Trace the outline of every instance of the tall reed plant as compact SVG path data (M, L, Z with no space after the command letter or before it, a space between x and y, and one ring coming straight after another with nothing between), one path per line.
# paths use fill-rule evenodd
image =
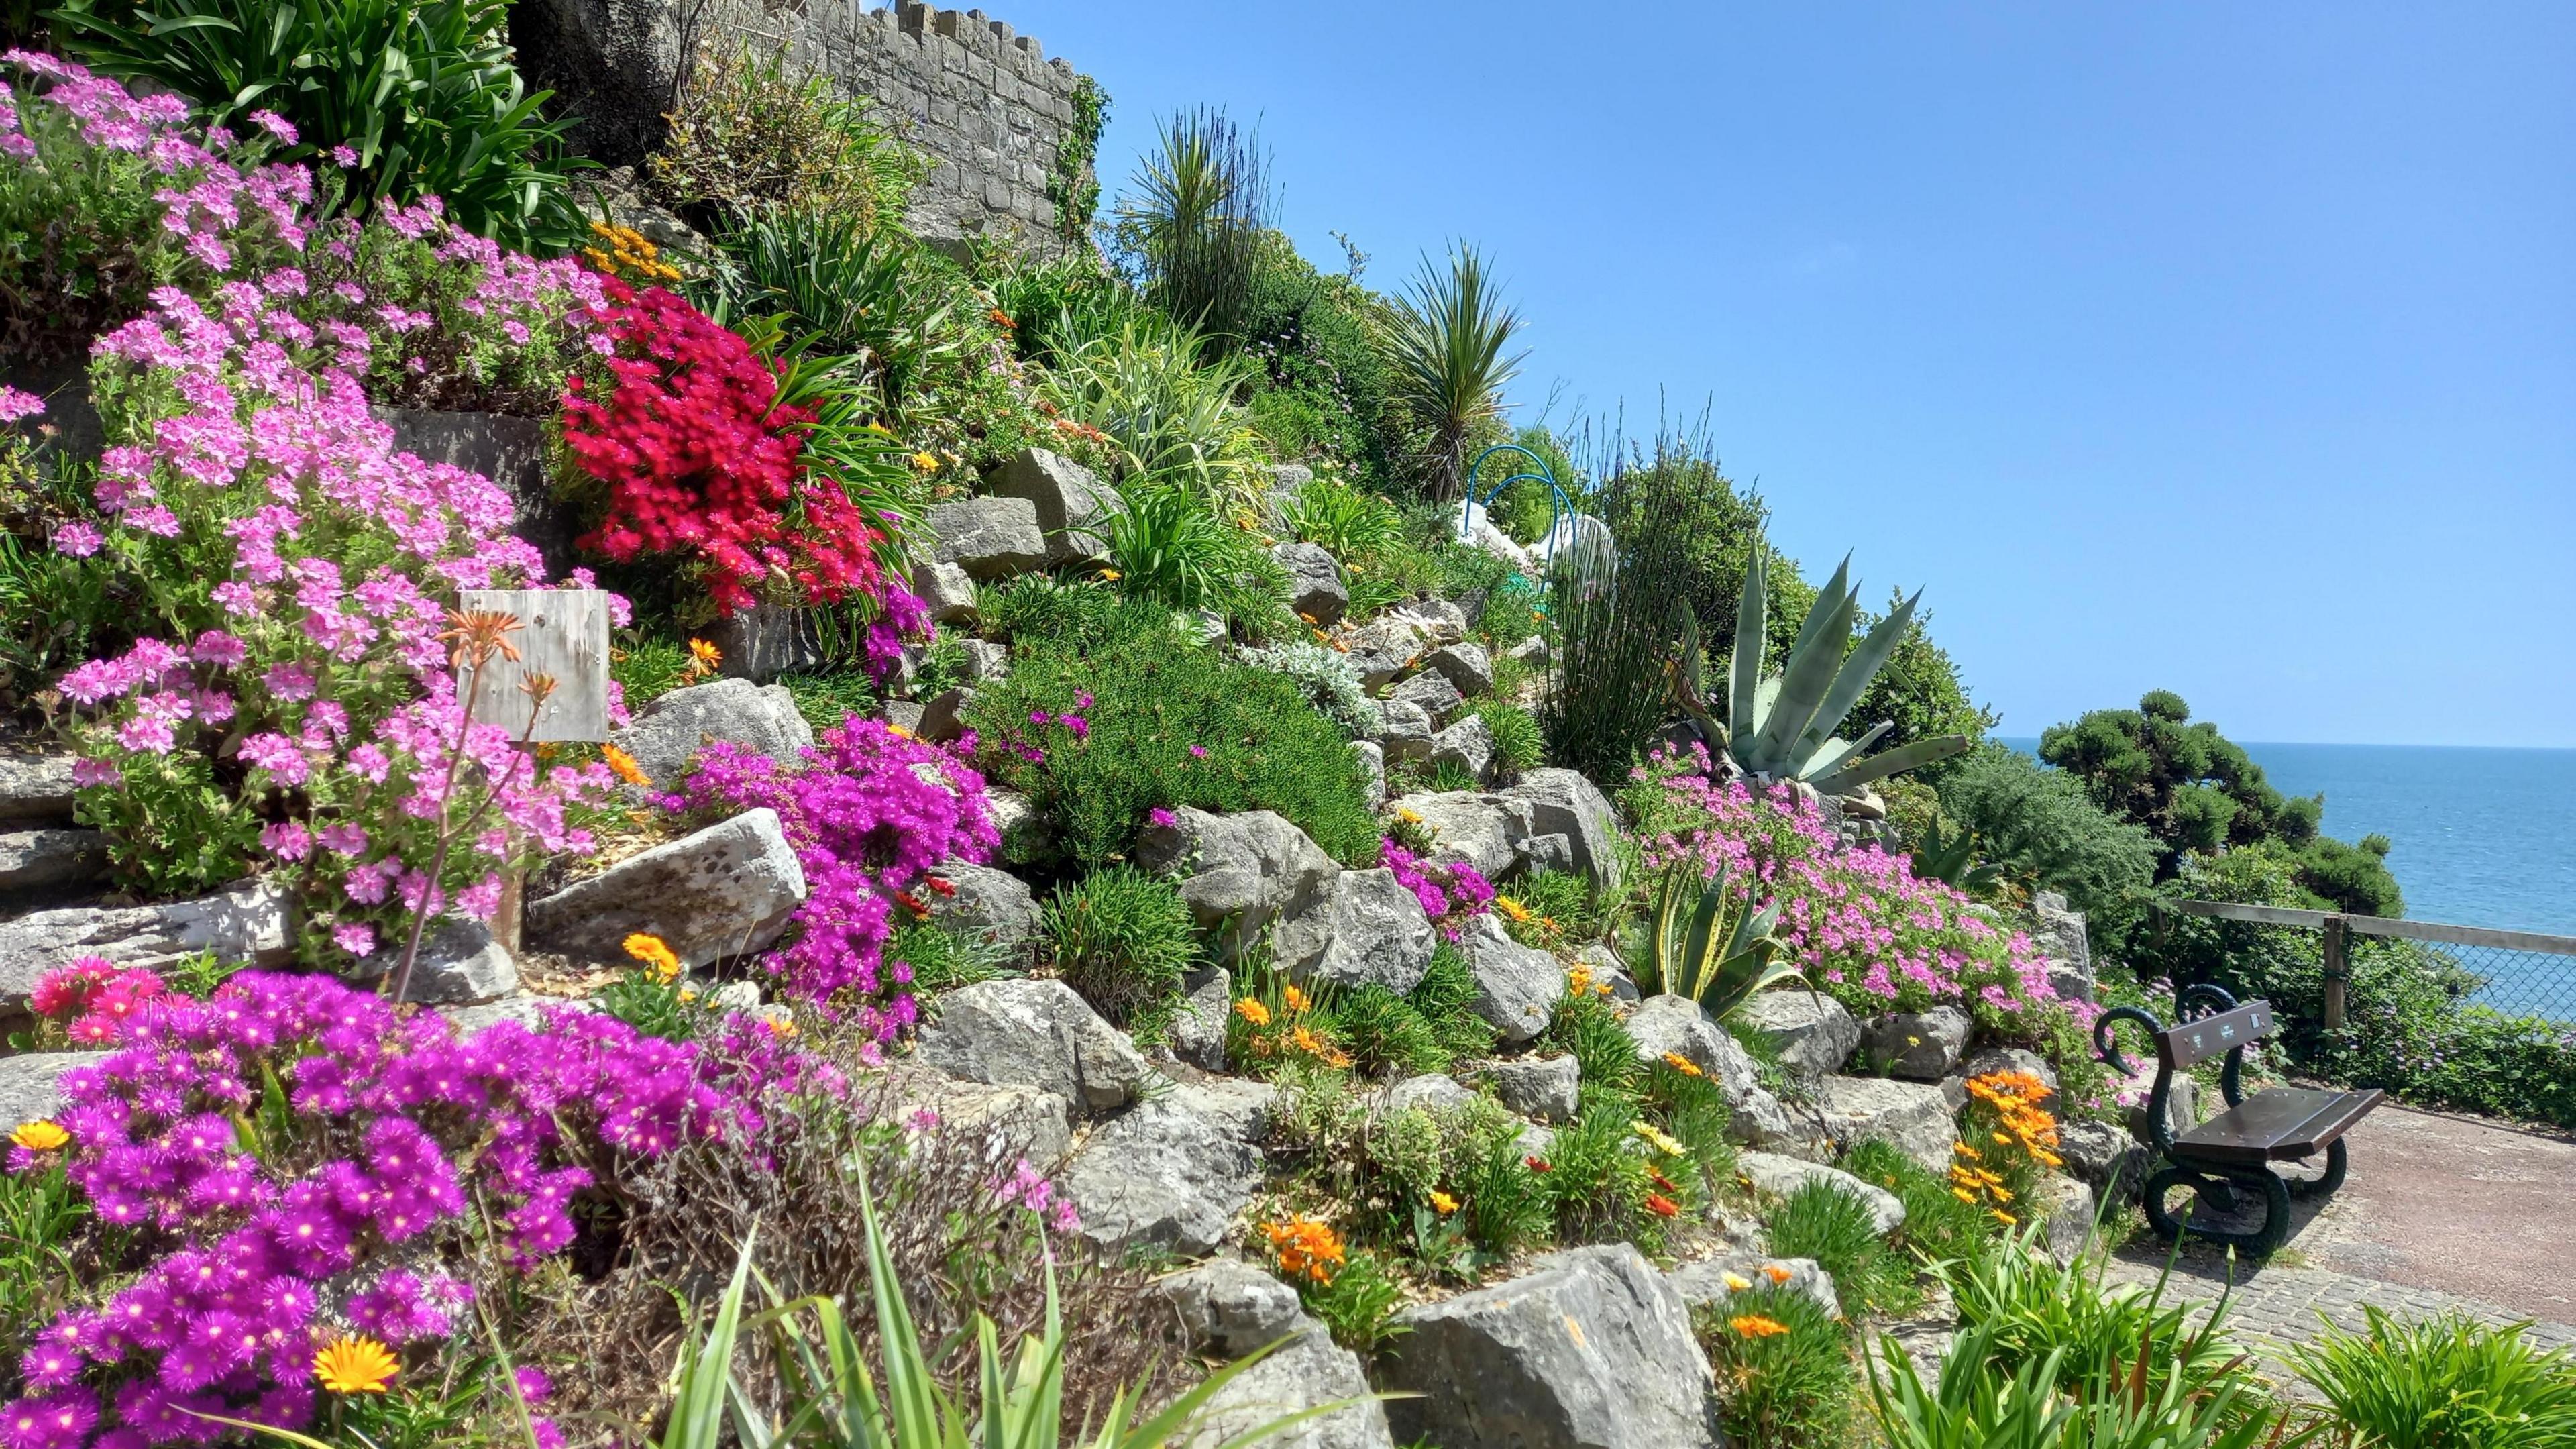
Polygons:
M1674 489L1657 486L1650 470L1637 483L1631 525L1610 550L1573 550L1551 570L1548 612L1558 636L1539 717L1550 757L1597 780L1623 780L1674 711L1668 672L1683 632L1692 565L1687 537L1688 497ZM1647 469L1642 459L1624 460L1628 472Z

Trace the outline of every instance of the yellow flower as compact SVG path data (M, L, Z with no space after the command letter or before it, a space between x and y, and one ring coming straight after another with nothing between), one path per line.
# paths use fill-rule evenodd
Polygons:
M888 725L889 732L898 738L908 739L912 737L911 731L901 725Z
M1458 1206L1457 1200L1446 1193L1434 1190L1429 1196L1429 1203L1438 1214L1447 1215L1454 1212Z
M1702 1068L1676 1052L1666 1052L1661 1059L1672 1069L1685 1075L1693 1077L1706 1077Z
M1990 1210L1993 1216L2002 1224L2008 1226L2017 1226L2019 1221L2015 1216L1999 1209Z
M1787 1333L1789 1328L1775 1320L1757 1315L1742 1315L1729 1319L1729 1326L1734 1332L1747 1337L1769 1337Z
M13 1145L31 1152L51 1152L61 1149L71 1140L67 1129L52 1121L39 1119L23 1123L10 1134L10 1140Z
M1104 568L1099 571L1100 578L1106 582L1116 582L1122 579L1123 575L1120 571L1113 568Z
M1994 1131L1989 1134L1993 1142L1999 1145L2012 1146L2012 1139L2001 1131Z
M1292 1046L1328 1066L1339 1068L1350 1065L1350 1058L1319 1036L1309 1027L1301 1025L1294 1029L1289 1039Z
M1976 1194L1964 1188L1954 1186L1950 1191L1952 1195L1964 1203L1974 1205L1978 1200Z
M1684 1144L1650 1123L1638 1122L1633 1124L1632 1129L1636 1135L1660 1152L1670 1156L1682 1156L1685 1151Z
M1418 825L1423 823L1423 817L1412 808L1400 808L1396 813L1396 818L1400 823Z
M1260 1001L1250 998L1236 1000L1234 1007L1236 1013L1253 1026L1260 1027L1270 1024L1272 1017L1267 1007Z
M1284 989L1283 1000L1286 1010L1292 1014L1302 1014L1311 1009L1312 1001L1297 985L1289 984Z
M1496 909L1515 922L1526 923L1532 919L1532 913L1513 897L1497 895L1493 902Z
M322 1387L333 1394L382 1394L399 1369L398 1360L384 1344L372 1338L343 1335L318 1351L314 1360L314 1371Z
M773 1037L781 1040L795 1037L799 1030L792 1018L776 1017L763 1019L762 1025Z
M684 1004L692 1003L698 999L698 992L692 989L683 989L677 993L679 1001Z
M625 952L644 965L656 981L668 983L677 977L682 966L675 953L660 937L645 933L634 933L626 937L622 944Z
M1733 1272L1727 1272L1722 1275L1722 1280L1730 1292L1748 1292L1753 1286L1751 1280Z
M1954 1153L1972 1160L1982 1160L1982 1154L1975 1149L1963 1143L1954 1144Z
M723 657L720 649L709 641L693 638L689 642L690 662L691 668L703 671L712 671L720 665Z
M619 779L629 784L641 787L651 787L651 780L631 754L613 744L603 745L602 755L611 770Z
M939 459L928 451L920 451L912 454L910 460L916 469L924 473L935 471L939 465Z

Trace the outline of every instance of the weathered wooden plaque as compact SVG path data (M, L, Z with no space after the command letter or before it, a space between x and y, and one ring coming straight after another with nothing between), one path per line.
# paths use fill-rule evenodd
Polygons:
M606 594L588 589L534 589L530 590L464 590L459 598L462 609L500 611L514 616L522 626L506 635L521 656L515 662L496 654L487 665L472 711L477 722L495 724L532 743L605 741L608 733L609 625ZM529 675L551 675L555 686L530 728L531 700L521 686ZM470 664L457 672L460 698L468 691Z

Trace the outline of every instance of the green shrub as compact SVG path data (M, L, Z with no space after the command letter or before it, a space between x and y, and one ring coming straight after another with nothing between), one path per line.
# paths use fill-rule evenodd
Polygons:
M2236 1373L2244 1348L2227 1337L2225 1303L2203 1321L2202 1304L2164 1300L2162 1278L2150 1289L2134 1284L2105 1284L2102 1260L2085 1256L2061 1266L2036 1245L2036 1228L2013 1234L1981 1262L1951 1266L1943 1274L1956 1300L1962 1328L1983 1330L1984 1357L1953 1360L1969 1370L2009 1375L2027 1366L2054 1360L2061 1382L2079 1382L2098 1375L2125 1378L2144 1355L2150 1384L2159 1389L2171 1381L2190 1393L2205 1393Z
M772 202L731 214L715 236L717 264L704 283L691 290L716 315L780 317L791 335L810 336L818 352L868 358L872 396L899 416L976 367L993 325L978 312L954 268L895 229L875 227L858 213Z
M1042 908L1042 921L1060 977L1111 1021L1124 1022L1139 1008L1174 994L1198 953L1196 931L1190 909L1173 883L1120 864L1058 888Z
M1667 474L1635 468L1612 479L1613 496L1630 499L1624 527L1616 523L1617 554L1608 560L1580 550L1552 569L1549 615L1556 627L1551 673L1539 715L1549 757L1596 780L1623 780L1674 711L1667 673L1681 637L1693 587L1694 545L1688 534L1691 499L1683 489L1657 481Z
M1102 267L1095 251L1083 246L1054 259L1037 259L1009 253L1008 264L988 277L995 306L1012 320L1011 342L1021 359L1052 365L1068 349L1084 339L1117 333L1129 323L1141 320L1146 304L1115 275Z
M671 114L668 136L646 165L654 183L674 205L729 219L744 217L767 205L806 208L854 220L862 231L900 221L910 192L929 172L935 159L904 145L870 117L871 101L844 98L825 75L790 78L783 49L762 54L746 43L737 47L701 46Z
M1544 947L1559 941L1583 942L1599 938L1605 926L1603 908L1589 877L1574 873L1543 870L1529 874L1512 883L1508 894L1533 920L1523 923L1505 912L1505 929L1524 944ZM1544 923L1554 922L1552 933Z
M1308 705L1295 681L1268 671L1230 663L1179 636L1164 610L1129 606L1088 651L1048 643L1022 651L1007 679L980 691L968 719L982 736L987 777L1028 795L1051 825L1057 850L1074 862L1094 868L1126 854L1153 809L1188 805L1221 814L1270 809L1296 824L1337 860L1356 865L1373 858L1379 837L1357 763L1340 731ZM1086 721L1080 737L1060 721L1069 715Z
M1374 1077L1392 1072L1403 1077L1447 1070L1452 1059L1430 1022L1404 997L1371 983L1355 988L1332 1006L1331 1018L1357 1072Z
M1295 641L1242 651L1241 659L1248 664L1278 672L1296 681L1316 708L1353 739L1364 737L1376 729L1377 713L1365 691L1362 678L1349 656L1310 641Z
M1296 1285L1306 1309L1325 1325L1336 1343L1362 1355L1373 1353L1404 1331L1392 1323L1395 1313L1404 1305L1405 1289L1376 1251L1353 1245L1327 1283L1317 1284L1310 1278L1298 1278Z
M1471 1237L1489 1252L1506 1255L1547 1240L1554 1228L1555 1212L1549 1181L1552 1174L1541 1174L1532 1167L1528 1148L1520 1139L1519 1123L1504 1120L1496 1127L1464 1134L1452 1179Z
M1466 713L1484 720L1494 741L1496 762L1509 775L1514 776L1538 767L1543 761L1543 735L1537 720L1526 710L1489 696L1473 704Z
M1297 541L1320 545L1341 560L1367 559L1402 542L1404 523L1394 507L1382 498L1326 476L1310 480L1280 507L1284 525Z
M981 943L962 940L935 919L927 921L905 919L898 922L883 950L884 960L906 962L912 970L912 984L918 992L936 992L972 984L999 975L1000 951Z
M1303 259L1282 248L1274 250L1257 290L1256 317L1245 349L1263 368L1251 406L1257 425L1291 458L1315 457L1346 469L1360 486L1383 493L1395 487L1413 442L1389 396L1394 379L1380 347L1389 307L1351 275L1321 275Z
M853 671L826 673L800 673L781 675L776 682L787 689L802 717L818 736L825 730L841 727L853 715L874 715L881 700L876 686L866 675Z
M1749 1291L1732 1294L1724 1303L1694 1310L1694 1328L1716 1374L1721 1424L1731 1442L1777 1449L1837 1449L1847 1443L1859 1383L1847 1330L1814 1299L1795 1289L1761 1284Z
M1597 1093L1572 1123L1560 1128L1545 1157L1551 1168L1542 1175L1554 1208L1559 1234L1568 1241L1603 1241L1626 1237L1651 1248L1660 1238L1660 1220L1647 1213L1647 1198L1654 1189L1635 1129L1638 1120L1633 1100L1611 1093Z
M2576 1444L2576 1359L2563 1349L2544 1352L2523 1339L2529 1324L2487 1325L2454 1311L2416 1322L2400 1322L2375 1306L2364 1305L2367 1327L2361 1335L2333 1331L2314 1343L2291 1346L2291 1362L2354 1442L2393 1449L2451 1449L2456 1446Z
M1721 1086L1704 1075L1686 1072L1659 1060L1646 1066L1639 1091L1644 1111L1685 1147L1682 1155L1696 1179L1694 1186L1699 1200L1715 1197L1734 1178L1737 1160L1735 1147L1729 1135L1732 1113Z
M1954 762L1938 780L1940 811L1976 837L1978 853L2009 877L2029 888L2062 891L2106 946L2121 939L2125 926L2139 916L2157 864L2158 844L2143 827L2117 820L2094 803L2077 776L2045 767L2018 750L1989 741Z
M1847 1309L1860 1308L1879 1313L1909 1312L1920 1298L1911 1269L1878 1232L1866 1203L1828 1180L1811 1179L1785 1197L1768 1219L1767 1248L1776 1257L1814 1259L1832 1278Z
M570 198L562 122L544 120L540 109L551 93L526 94L507 43L507 7L492 0L346 0L326 6L290 0L152 0L131 10L97 0L72 0L53 18L69 55L105 76L149 80L191 100L204 123L247 132L252 112L274 111L295 127L299 139L279 155L330 168L333 147L351 147L359 163L339 170L355 199L405 202L435 194L460 226L513 246L560 249L587 235L587 224Z
M1871 1368L1871 1407L1880 1440L1889 1449L2259 1449L2295 1449L2318 1438L2316 1428L2291 1433L2287 1416L2263 1403L2258 1379L2240 1369L2207 1393L2193 1393L2168 1376L2150 1392L2125 1369L2079 1376L2057 1359L2031 1363L2013 1372L1962 1372L1953 1365L1982 1362L1989 1354L1989 1332L1967 1327L1958 1334L1935 1389L1928 1387L1899 1339L1882 1334Z
M1122 590L1175 609L1205 611L1254 636L1291 633L1285 571L1251 533L1216 516L1207 498L1189 486L1170 484L1129 488L1122 507L1101 529Z
M1435 947L1422 980L1407 994L1407 1001L1423 1019L1438 1046L1454 1060L1484 1055L1493 1049L1496 1032L1473 1009L1481 991L1468 958L1456 945L1442 940Z
M1235 125L1219 107L1180 110L1157 128L1157 144L1118 203L1113 238L1149 300L1169 317L1204 334L1204 356L1240 345L1250 332L1261 283L1277 249L1269 229L1270 191L1258 142Z
M1576 1057L1584 1093L1627 1093L1640 1073L1636 1042L1607 998L1590 992L1570 993L1559 1002L1555 1015L1541 1040Z
M2005 1237L2001 1224L1980 1204L1967 1202L1954 1195L1946 1178L1928 1171L1885 1140L1871 1139L1855 1145L1838 1165L1864 1182L1894 1194L1906 1209L1906 1221L1899 1231L1901 1241L1923 1265L1945 1261L1980 1262L1992 1253Z
M1050 646L1075 650L1089 649L1129 625L1141 610L1133 606L1123 607L1118 591L1099 583L1066 583L1044 574L1024 574L998 585L978 587L978 611L989 634L1027 648Z

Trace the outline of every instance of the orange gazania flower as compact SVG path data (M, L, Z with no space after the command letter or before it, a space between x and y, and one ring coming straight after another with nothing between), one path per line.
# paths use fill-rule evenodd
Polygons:
M933 892L943 897L954 897L957 891L955 884L943 878L929 877L925 882Z
M652 781L631 754L612 743L602 746L603 758L611 770L618 778L631 785L650 788Z
M1247 997L1237 1000L1234 1004L1235 1013L1255 1027L1267 1026L1273 1020L1269 1009L1259 1000Z
M721 650L713 644L703 639L693 638L689 641L690 667L702 672L711 672L721 664L723 656Z
M1552 1164L1540 1157L1535 1155L1525 1156L1525 1163L1528 1168L1535 1173L1546 1173L1552 1171Z
M1330 1285L1334 1269L1346 1261L1346 1247L1327 1223L1301 1217L1261 1226L1282 1274L1292 1278L1305 1277L1320 1285Z
M382 1394L399 1369L399 1362L387 1346L371 1337L342 1336L316 1352L313 1369L322 1387L333 1394Z
M917 897L908 892L899 891L892 894L892 899L911 913L916 920L928 919L930 913L928 906Z
M1016 324L1002 309L996 307L988 310L987 317L996 325L1007 330L1015 330Z
M1705 1072L1700 1067L1676 1052L1665 1052L1662 1057L1663 1062L1676 1071L1691 1077L1705 1077Z
M1775 1320L1758 1315L1741 1315L1729 1319L1729 1327L1739 1335L1756 1338L1762 1338L1780 1335L1789 1332L1787 1326Z
M1794 1276L1792 1272L1778 1264L1765 1264L1762 1271L1774 1286L1784 1285Z
M640 932L628 935L621 943L626 953L644 966L656 980L666 983L676 978L681 969L681 963L673 950L658 936Z
M1659 1216L1670 1218L1678 1216L1681 1210L1678 1203L1660 1193L1649 1193L1645 1200L1646 1207Z
M1283 1000L1286 1010L1292 1014L1302 1014L1311 1009L1312 1001L1297 985L1289 984L1284 989Z
M53 1121L40 1119L22 1123L10 1133L9 1140L14 1146L33 1153L44 1153L59 1150L70 1142L70 1134L66 1129Z

